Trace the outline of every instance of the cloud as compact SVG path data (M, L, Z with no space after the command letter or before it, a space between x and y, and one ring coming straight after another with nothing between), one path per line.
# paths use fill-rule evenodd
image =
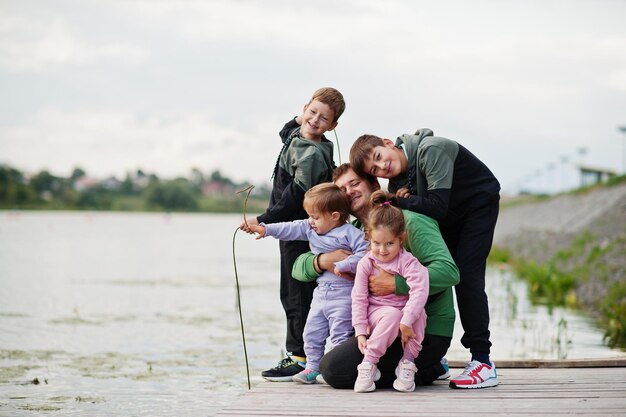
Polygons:
M92 112L86 111L66 112L50 108L42 111L22 125L0 128L0 154L5 162L19 169L35 171L45 168L58 175L68 175L69 167L81 167L93 176L123 175L138 168L166 177L187 176L193 166L207 173L217 169L239 181L259 178L259 172L266 172L269 181L275 156L280 148L280 140L268 144L258 138L277 136L274 129L267 131L262 125L246 132L226 126L221 126L208 118L205 112L186 113L144 117L122 112Z
M13 72L25 71L30 72L43 72L68 66L79 66L112 61L130 64L139 64L147 59L149 52L144 48L125 42L109 42L105 43L87 42L85 37L76 34L63 18L54 18L50 20L24 18L13 15L6 15L0 18L0 68Z

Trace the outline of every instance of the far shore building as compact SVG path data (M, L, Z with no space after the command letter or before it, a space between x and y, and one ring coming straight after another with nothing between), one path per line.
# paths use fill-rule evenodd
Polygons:
M580 174L580 186L583 187L590 186L598 183L605 182L617 175L616 171L604 168L587 166L585 165L579 165L578 167Z

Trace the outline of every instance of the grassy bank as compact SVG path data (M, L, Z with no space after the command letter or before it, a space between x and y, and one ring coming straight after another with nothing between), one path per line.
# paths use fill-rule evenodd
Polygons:
M622 198L605 210L602 214L592 218L583 229L572 232L573 228L558 231L520 227L516 232L499 241L490 254L490 262L507 263L521 279L528 281L529 297L533 303L549 306L563 306L583 311L594 317L605 334L605 342L609 347L626 349L626 211L625 206L626 198ZM554 210L554 206L567 213L569 205L578 203L574 201L564 205L529 205L519 218L533 211L548 215L548 210ZM588 199L593 190L578 190L573 195L586 195ZM597 197L597 204L603 204L602 198ZM514 221L504 216L505 220Z

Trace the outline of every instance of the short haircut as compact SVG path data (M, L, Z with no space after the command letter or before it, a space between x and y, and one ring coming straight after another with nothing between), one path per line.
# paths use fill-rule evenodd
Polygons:
M368 236L370 231L382 227L387 229L396 236L401 235L405 230L405 222L402 210L397 206L398 200L394 195L382 190L378 190L373 193L370 199L371 208L368 218Z
M319 89L315 91L309 103L311 103L314 99L329 106L334 114L333 122L336 122L343 113L345 109L345 102L342 94L337 90L331 87L325 87Z
M351 147L349 157L351 166L359 176L371 175L371 174L364 172L364 166L372 151L377 146L385 146L383 139L374 135L366 134L361 136L355 141Z
M337 186L334 183L328 182L319 184L305 192L303 206L314 208L324 213L331 213L336 211L340 213L340 223L345 223L349 220L350 201L346 194Z
M339 166L333 171L332 180L334 182L340 177L347 173L349 170L353 169L350 163L344 163ZM366 173L367 174L357 174L357 175L371 184L375 189L379 189L380 185L376 177Z

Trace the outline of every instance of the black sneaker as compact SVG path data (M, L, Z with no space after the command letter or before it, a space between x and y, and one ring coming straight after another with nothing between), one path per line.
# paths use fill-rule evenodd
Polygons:
M262 377L269 381L278 382L287 382L292 381L292 377L305 369L304 367L304 363L297 361L295 361L292 357L288 356L281 360L276 367L270 369L262 372Z

